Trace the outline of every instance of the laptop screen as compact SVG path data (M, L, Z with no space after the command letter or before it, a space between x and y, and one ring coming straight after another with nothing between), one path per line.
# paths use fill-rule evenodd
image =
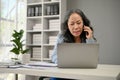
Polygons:
M57 54L58 58L58 67L62 67L75 68L96 68L98 63L98 56L99 48L99 44L94 44L78 43L61 43L63 44L58 44Z

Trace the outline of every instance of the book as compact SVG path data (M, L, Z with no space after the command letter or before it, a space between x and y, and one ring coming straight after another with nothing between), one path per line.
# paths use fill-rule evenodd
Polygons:
M51 6L49 6L51 5L47 6L46 11L46 15L51 15Z
M41 44L41 34L33 34L33 44Z
M41 48L37 47L33 47L33 52L32 57L35 58L41 58Z
M39 16L39 6L35 6L35 16Z
M44 62L33 62L31 63L25 64L29 66L33 66L46 67L56 67L58 65L54 63Z
M42 7L40 5L38 8L38 16L41 16L42 14Z
M27 16L30 17L31 15L31 8L29 6L27 9Z
M59 19L50 19L49 22L49 29L52 30L59 30L60 28L60 23Z
M59 13L59 6L57 5L53 5L53 9L54 7L53 11L54 15L58 15Z

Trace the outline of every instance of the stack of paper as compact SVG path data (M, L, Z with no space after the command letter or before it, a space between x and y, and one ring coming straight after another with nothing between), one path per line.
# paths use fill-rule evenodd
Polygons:
M51 60L52 56L53 50L49 50L49 57Z
M41 56L41 48L37 47L39 48L36 47L33 47L33 58L37 58L38 59L39 58L40 60Z
M60 28L60 23L59 19L51 19L53 20L49 20L49 29L52 30L59 30Z
M41 44L41 34L33 34L33 44Z
M0 68L4 68L8 67L12 65L16 65L12 62L0 62Z
M55 45L55 44L57 40L57 36L49 36L49 44Z
M33 62L31 63L25 64L30 66L34 66L47 67L56 67L57 65L57 64L45 62Z
M40 30L42 30L42 24L35 24L35 26L33 26L33 30L35 31Z

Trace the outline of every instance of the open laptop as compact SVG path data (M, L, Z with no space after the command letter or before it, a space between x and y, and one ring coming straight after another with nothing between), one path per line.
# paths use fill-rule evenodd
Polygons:
M99 44L96 43L94 44L78 43L61 43L63 44L58 44L57 53L58 51L57 55L58 59L58 67L61 68L96 68L98 63L98 56L99 48Z

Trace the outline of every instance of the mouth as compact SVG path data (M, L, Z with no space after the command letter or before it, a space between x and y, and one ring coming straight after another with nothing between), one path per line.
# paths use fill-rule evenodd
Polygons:
M74 31L72 32L76 35L80 35L80 31Z

